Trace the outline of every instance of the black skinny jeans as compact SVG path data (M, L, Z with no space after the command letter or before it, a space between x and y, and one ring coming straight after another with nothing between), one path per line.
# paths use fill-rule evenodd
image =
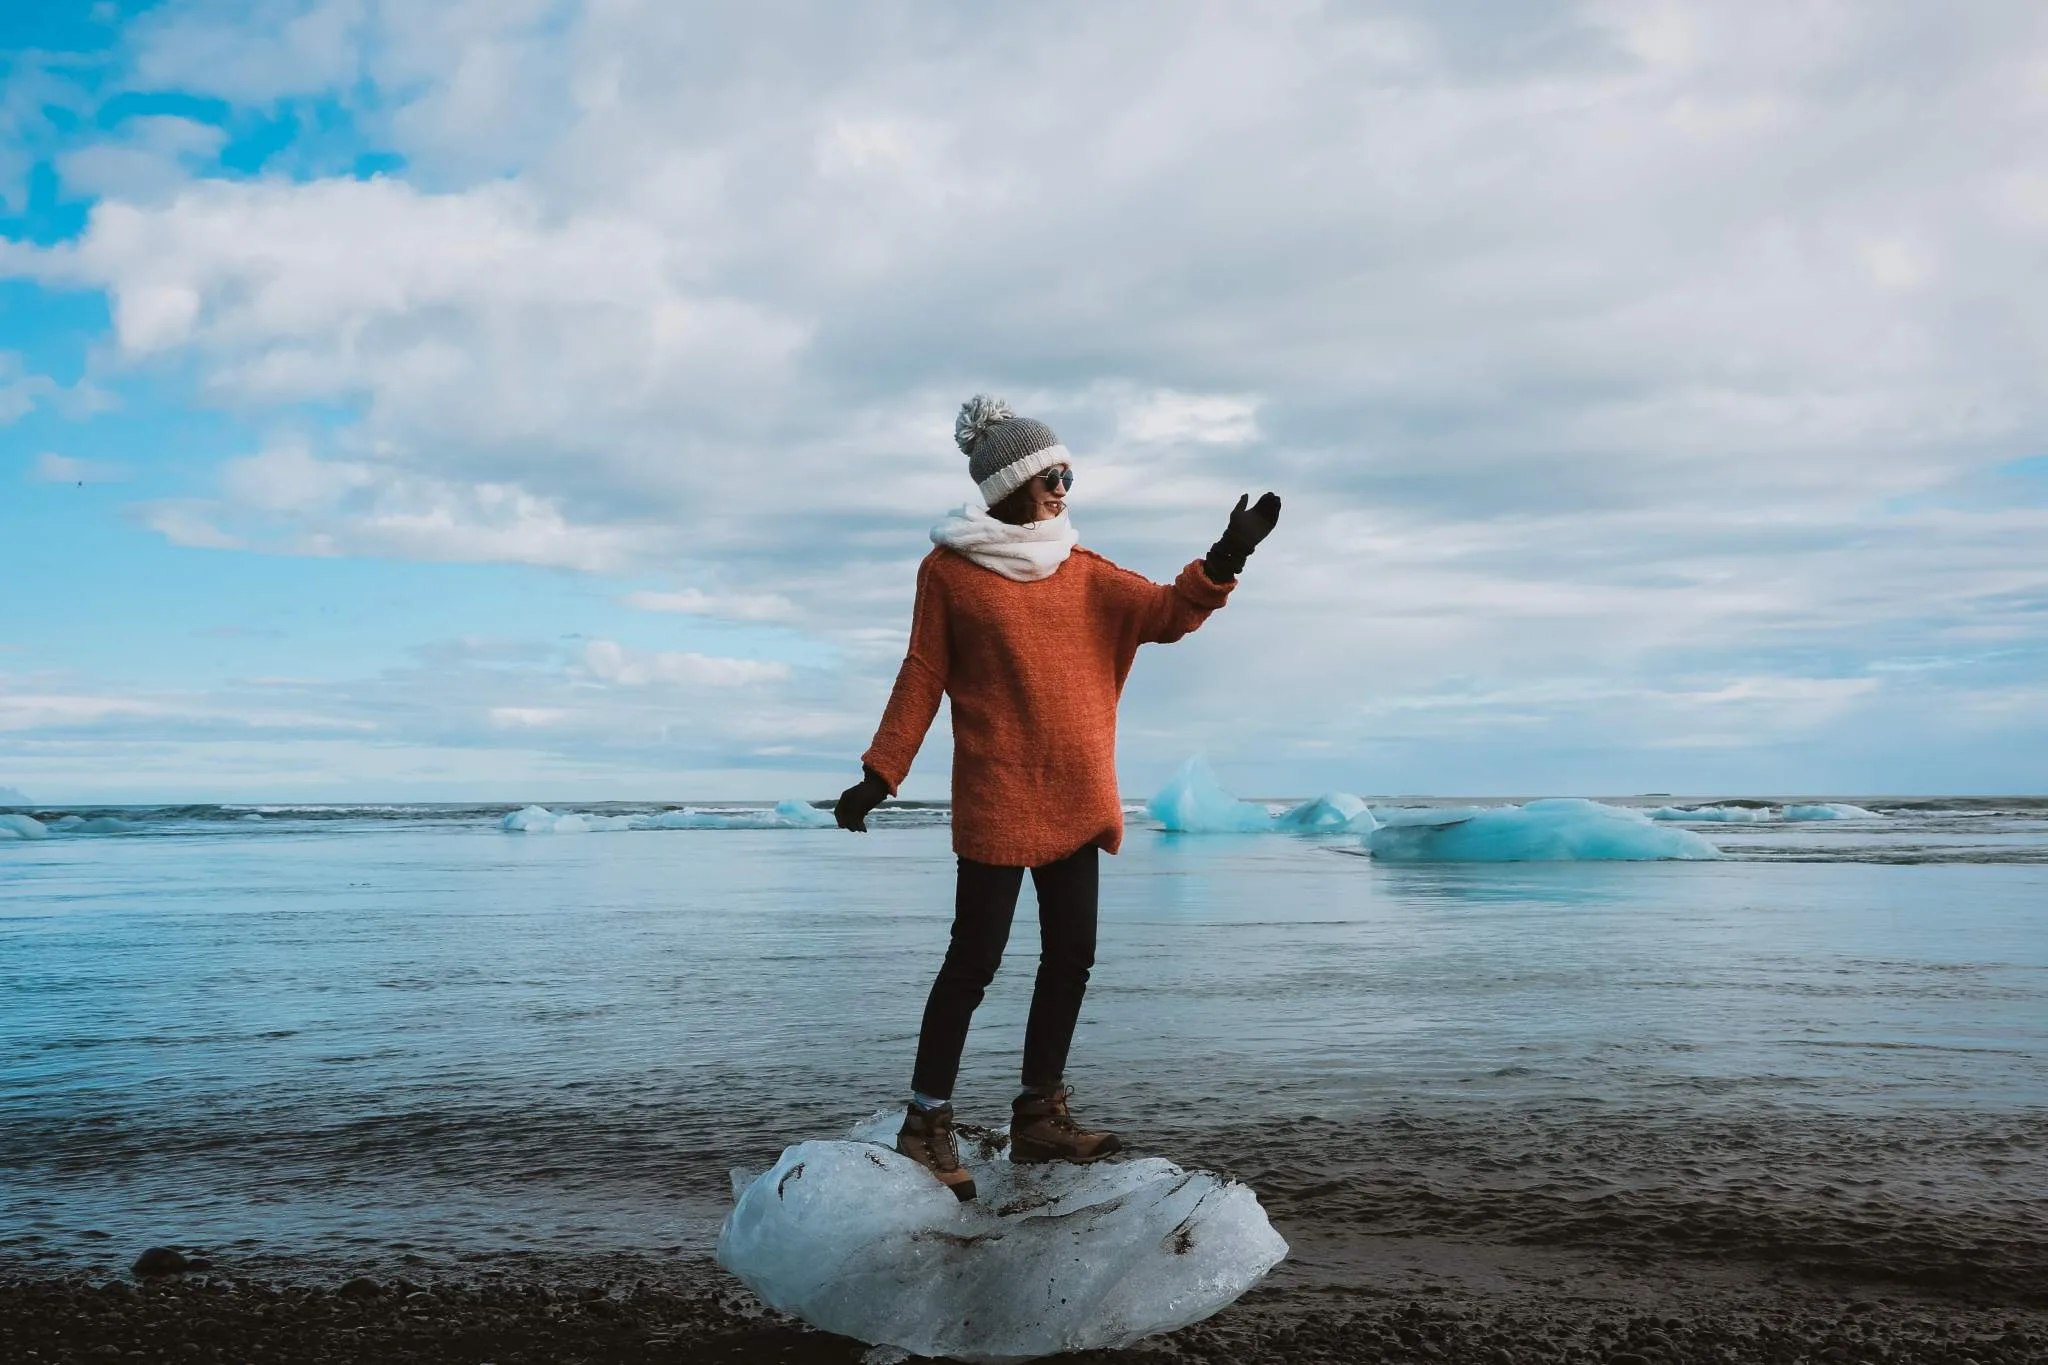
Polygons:
M971 1019L1001 963L1022 883L1023 868L997 866L960 858L951 941L924 1011L912 1088L926 1096L951 1098ZM1098 895L1098 846L1091 844L1065 859L1031 869L1039 910L1041 954L1025 1037L1022 1084L1049 1091L1061 1082L1093 960L1096 942Z

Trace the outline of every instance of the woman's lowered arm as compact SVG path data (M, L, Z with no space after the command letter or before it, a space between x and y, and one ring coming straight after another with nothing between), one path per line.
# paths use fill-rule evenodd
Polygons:
M930 559L919 567L909 645L873 741L862 757L864 780L841 797L841 807L854 806L840 813L840 824L850 829L864 830L864 816L887 795L896 795L935 716L947 684L950 655L946 605L942 588L933 578Z

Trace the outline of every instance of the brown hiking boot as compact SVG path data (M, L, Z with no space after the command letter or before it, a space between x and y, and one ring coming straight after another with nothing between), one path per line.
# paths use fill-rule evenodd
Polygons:
M953 1111L950 1104L929 1110L913 1102L908 1105L905 1119L896 1141L896 1150L924 1166L962 1202L975 1199L976 1188L971 1175L961 1162L953 1129Z
M1092 1131L1075 1122L1068 1108L1069 1090L1060 1088L1045 1096L1026 1092L1013 1103L1010 1156L1013 1162L1029 1164L1056 1161L1090 1163L1120 1152L1121 1140L1115 1133Z

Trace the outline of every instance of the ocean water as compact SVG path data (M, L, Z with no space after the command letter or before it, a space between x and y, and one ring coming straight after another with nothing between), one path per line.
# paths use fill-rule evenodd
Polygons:
M1291 1238L1421 1237L1770 1263L1876 1282L1977 1285L2037 1298L2048 1283L2048 802L1850 797L1873 819L1692 825L1730 856L1709 862L1395 865L1372 860L1352 834L1171 835L1134 810L1123 854L1105 860L1099 957L1070 1075L1082 1114L1123 1130L1133 1148L1248 1179ZM500 807L138 808L39 814L49 837L0 841L0 1263L113 1268L154 1242L203 1247L223 1259L324 1268L620 1251L705 1255L729 1201L728 1173L901 1102L924 994L945 947L954 870L942 808L885 807L868 837L806 828L601 828L585 833L508 833ZM1037 945L1028 882L1007 963L977 1021L957 1102L966 1120L1006 1118ZM661 807L611 806L586 814L651 816Z

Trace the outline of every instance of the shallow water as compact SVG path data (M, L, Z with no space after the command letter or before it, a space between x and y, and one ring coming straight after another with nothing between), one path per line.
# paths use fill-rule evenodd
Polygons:
M1081 1112L1123 1128L1137 1148L1249 1178L1285 1227L1647 1250L1824 1266L1855 1276L2028 1289L2048 1282L2048 805L1850 799L1889 812L1878 822L1697 827L1733 857L1710 863L1388 866L1361 856L1356 836L1167 836L1136 816L1122 856L1105 860L1100 961L1074 1055ZM503 833L498 808L191 809L79 813L131 828L0 844L0 1257L116 1265L154 1241L333 1264L526 1252L708 1248L728 1200L727 1173L898 1101L925 992L944 946L953 877L943 810L886 811L866 839L831 830L654 830L557 836ZM1001 1120L1011 1090L1035 947L1028 888L1008 964L978 1019L958 1100L964 1117Z

